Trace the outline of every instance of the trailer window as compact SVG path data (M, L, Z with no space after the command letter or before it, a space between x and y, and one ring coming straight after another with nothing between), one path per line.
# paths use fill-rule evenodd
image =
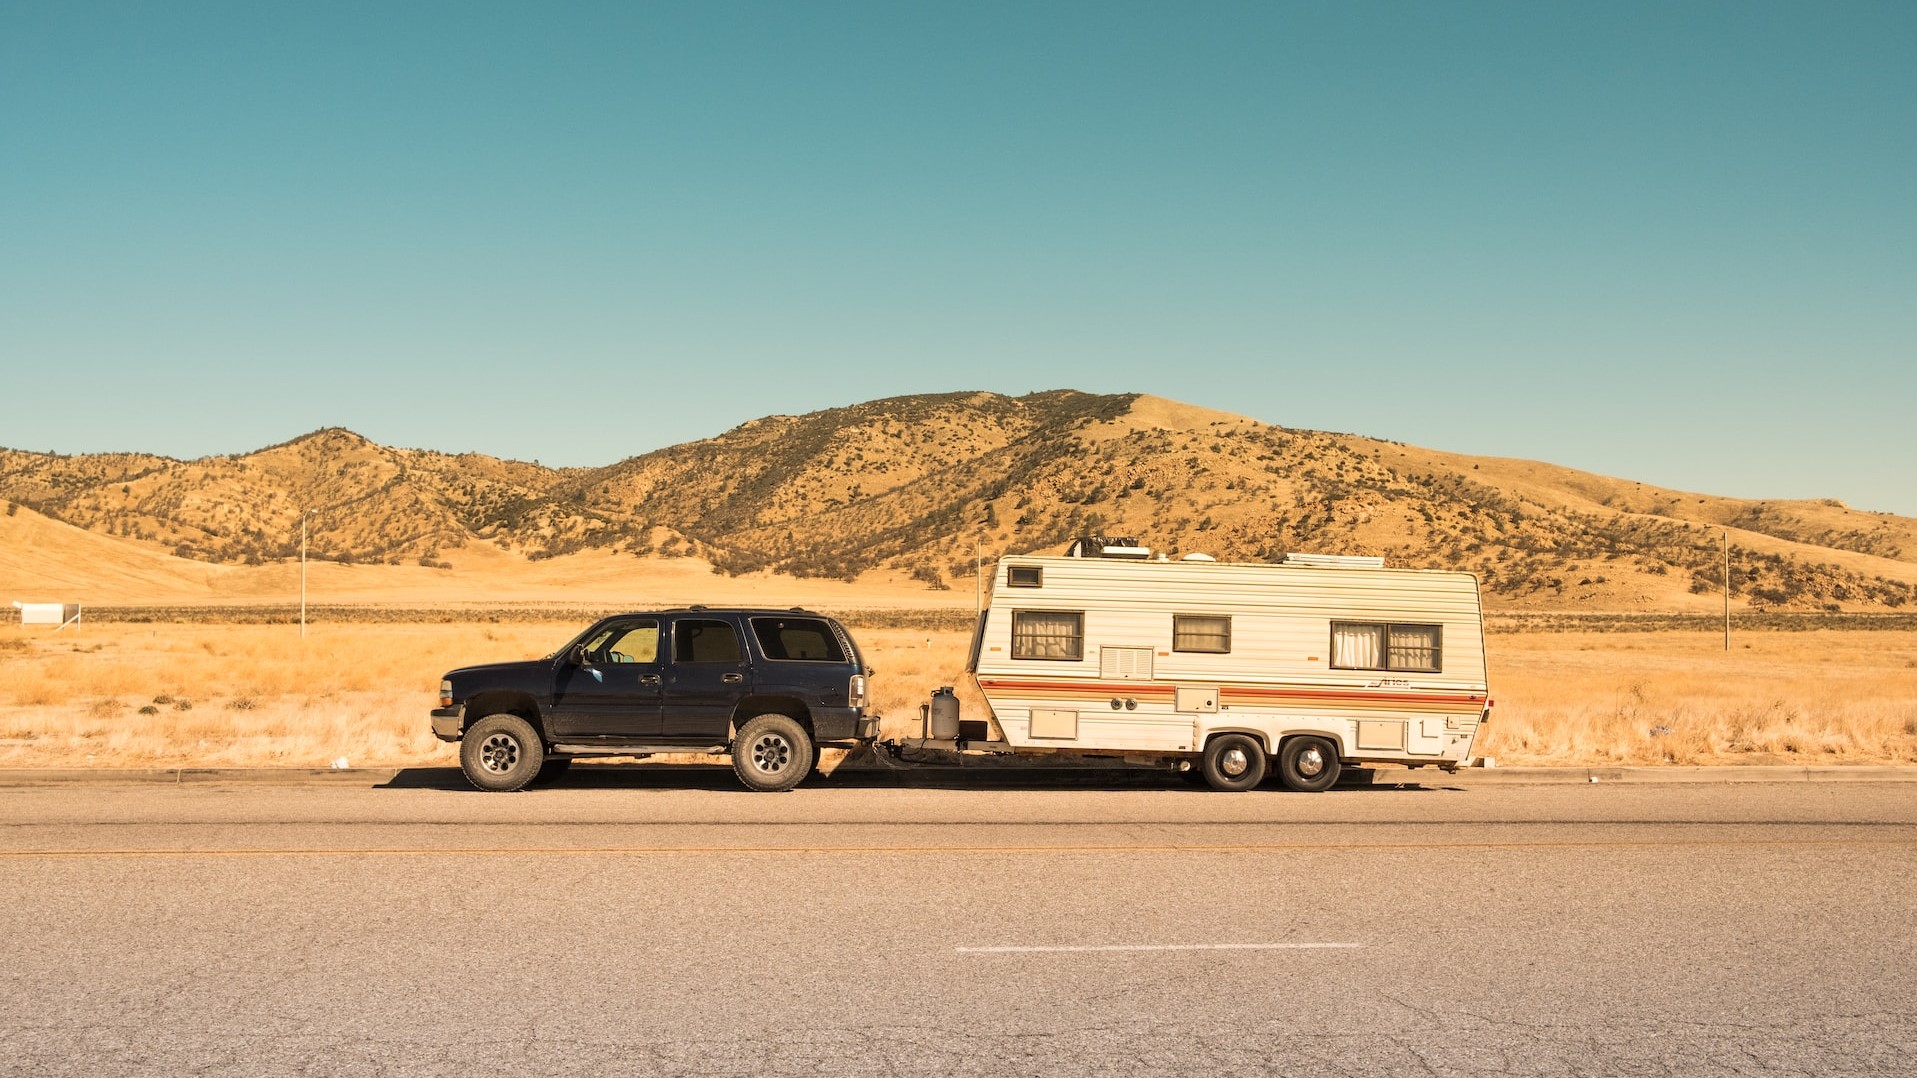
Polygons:
M1012 617L1012 658L1017 659L1068 660L1075 661L1084 658L1083 612L1029 611L1014 611Z
M1231 620L1230 616L1173 615L1173 651L1180 652L1226 654L1231 652Z
M1042 567L1034 566L1009 566L1008 571L1008 586L1015 587L1042 587Z
M1338 669L1376 670L1415 672L1440 672L1442 626L1430 624L1333 622L1331 628L1331 667Z
M1441 667L1440 656L1441 627L1437 625L1404 625L1394 624L1389 627L1388 652L1388 665L1391 670L1406 671L1438 672Z

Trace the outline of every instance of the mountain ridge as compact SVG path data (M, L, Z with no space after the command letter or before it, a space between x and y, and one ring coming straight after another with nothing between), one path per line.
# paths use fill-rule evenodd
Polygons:
M1733 600L1745 608L1895 610L1917 599L1917 520L1851 509L1836 501L1723 499L1513 458L1473 457L1356 435L1290 429L1151 396L1054 390L1015 398L979 391L894 397L803 414L755 418L713 437L632 456L601 467L552 468L479 454L387 447L343 428L327 427L256 451L182 461L142 452L63 456L0 448L0 499L100 535L157 548L191 562L255 566L296 556L303 512L313 552L332 561L442 567L480 543L532 561L595 550L649 557L700 556L730 574L760 572L851 579L873 572L909 575L934 588L969 577L974 556L1057 549L1077 534L1130 534L1171 553L1201 551L1232 560L1271 560L1288 550L1385 555L1393 564L1466 568L1478 573L1495 599L1514 606L1701 607L1723 600L1719 531L1730 534Z

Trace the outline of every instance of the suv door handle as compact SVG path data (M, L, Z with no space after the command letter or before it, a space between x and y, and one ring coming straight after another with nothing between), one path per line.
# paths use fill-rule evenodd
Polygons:
M725 684L738 684L742 683L744 679L742 674L738 673L727 673L722 676L722 682Z
M643 685L656 685L661 684L661 676L655 674L651 675L642 675L639 679L639 683Z

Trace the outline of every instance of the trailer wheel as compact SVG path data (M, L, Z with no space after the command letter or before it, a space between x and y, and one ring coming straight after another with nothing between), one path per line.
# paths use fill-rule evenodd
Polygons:
M538 734L526 720L514 714L493 714L485 716L468 726L462 738L460 755L462 771L471 784L481 790L501 792L522 789L539 774L545 761L544 746Z
M798 722L782 714L764 714L749 720L740 728L732 747L732 756L735 773L742 783L751 790L763 792L778 792L792 789L810 773L816 752L810 737Z
M1258 786L1265 776L1268 762L1263 747L1256 739L1244 734L1231 733L1217 736L1206 746L1201 765L1204 781L1215 790L1229 792L1249 790Z
M1341 765L1335 745L1326 739L1314 737L1295 737L1284 742L1279 753L1279 779L1286 788L1300 792L1318 792L1328 789L1336 783L1341 772Z

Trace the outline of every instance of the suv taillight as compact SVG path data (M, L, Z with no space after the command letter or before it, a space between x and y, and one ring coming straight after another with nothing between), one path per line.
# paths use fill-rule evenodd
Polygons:
M864 708L867 704L867 678L862 674L851 677L848 689L848 701L850 706L856 708Z

